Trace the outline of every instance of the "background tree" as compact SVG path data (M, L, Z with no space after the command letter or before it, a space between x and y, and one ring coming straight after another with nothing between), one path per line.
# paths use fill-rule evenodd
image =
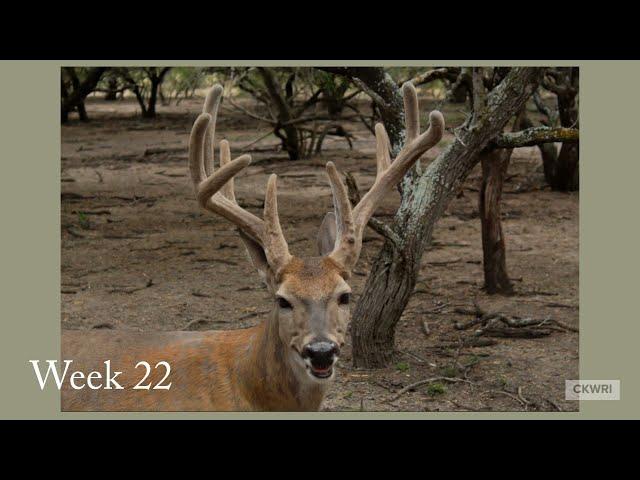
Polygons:
M128 67L124 68L119 68L115 71L122 78L127 88L132 91L136 98L140 107L143 118L155 118L156 114L156 107L159 89L171 67Z
M404 144L405 138L403 100L399 87L389 73L382 67L321 67L322 70L349 78L354 83L370 96L378 110L380 119L384 124L388 134L391 146L392 155L397 155Z
M559 118L560 126L567 128L579 128L578 107L579 81L579 67L573 67L548 68L541 85L556 96L558 114L550 113L541 103L537 103L546 115L549 123ZM555 149L543 151L544 156L546 152L546 160L544 164L545 178L553 190L560 191L574 191L579 189L579 146L578 142L562 143L559 154L554 155Z
M159 87L158 95L164 105L169 105L173 100L178 106L183 100L193 98L197 89L205 85L207 77L212 73L209 68L203 67L173 67L166 77L164 81Z
M256 111L251 111L229 96L225 98L232 106L250 116L271 126L272 132L281 142L282 147L292 161L320 152L324 139L330 134L345 137L351 146L351 136L345 128L343 122L350 120L362 120L366 122L366 118L353 106L347 102L360 92L349 92L349 82L336 81L320 76L310 68L274 68L259 67L236 70L230 82L232 87L238 87L241 91L250 95L257 103ZM342 114L347 107L357 112L349 116ZM321 106L326 106L328 113L321 110Z
M84 104L86 97L94 91L104 72L107 71L107 67L63 67L61 71L61 119L62 123L68 122L69 114L73 111L77 111L79 116L80 120L85 122L89 120Z
M481 221L483 255L484 287L487 293L492 294L498 293L505 294L513 294L513 285L507 273L505 240L501 223L501 210L500 205L503 186L513 149L528 146L536 145L542 149L553 142L562 142L563 146L568 145L577 145L579 134L578 130L574 128L531 127L524 108L517 116L513 128L513 132L500 135L485 148L480 154L480 160L482 167L482 180L479 197L479 213ZM528 127L522 130L518 130L523 127Z

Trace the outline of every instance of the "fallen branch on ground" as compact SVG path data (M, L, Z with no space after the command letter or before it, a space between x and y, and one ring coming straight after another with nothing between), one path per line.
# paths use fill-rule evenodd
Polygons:
M537 338L549 335L554 330L578 332L578 328L548 317L543 319L527 318L523 318L516 316L510 316L497 312L485 312L476 304L474 310L462 308L453 309L455 313L474 315L475 318L466 322L456 322L453 327L457 330L467 330L476 326L480 326L473 334L477 337L481 336L515 338Z

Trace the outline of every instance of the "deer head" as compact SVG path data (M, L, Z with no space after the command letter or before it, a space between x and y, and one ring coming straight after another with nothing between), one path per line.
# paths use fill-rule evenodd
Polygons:
M326 169L333 197L334 211L326 214L318 235L319 257L302 258L291 255L280 224L277 203L276 174L271 175L267 183L263 218L258 217L239 206L235 198L233 177L251 163L250 155L243 155L231 161L228 141L220 141L220 168L214 169L214 138L217 113L223 90L220 85L214 86L208 94L203 109L193 125L189 147L190 172L200 206L234 223L252 262L264 281L273 298L273 314L270 320L286 353L285 358L298 377L312 382L324 382L333 377L333 369L345 340L345 333L349 318L350 288L347 282L360 254L365 226L379 204L421 156L441 139L444 129L444 120L440 111L430 113L430 126L426 132L419 134L419 117L417 95L412 83L403 86L407 140L404 147L395 160L391 161L389 140L382 123L375 126L377 149L377 177L372 187L353 209L344 186L333 162L327 162Z

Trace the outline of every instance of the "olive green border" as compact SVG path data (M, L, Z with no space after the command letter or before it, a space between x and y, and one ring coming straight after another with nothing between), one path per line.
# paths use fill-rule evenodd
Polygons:
M640 164L637 160L637 114L640 104L637 86L640 82L640 64L636 62L606 61L497 62L483 61L339 61L230 61L161 61L134 61L5 61L0 64L0 121L2 170L0 176L0 203L2 232L0 236L0 383L0 418L146 418L164 418L214 419L227 418L473 419L610 418L640 418L640 390L637 371L640 331L640 323L637 319L636 278L639 267L635 249L640 245L637 206ZM82 414L60 413L59 393L55 389L40 391L28 360L59 358L60 302L60 172L59 67L66 65L155 65L378 65L391 66L448 65L575 65L581 66L581 170L580 241L580 369L582 379L621 379L622 401L582 402L580 413L312 413L307 414L137 413L100 413Z

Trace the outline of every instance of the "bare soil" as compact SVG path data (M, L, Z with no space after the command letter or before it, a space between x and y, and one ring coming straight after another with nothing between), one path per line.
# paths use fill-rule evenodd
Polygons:
M62 128L62 328L67 329L105 328L142 331L196 329L231 329L247 327L264 320L269 307L268 296L248 260L231 223L198 210L187 170L187 142L191 125L200 110L201 99L182 101L179 106L159 106L159 118L149 121L138 118L135 103L128 100L110 103L95 99L86 104L92 122L85 124L73 120ZM503 226L506 239L508 269L517 289L515 296L486 295L482 289L482 252L478 205L479 166L472 174L435 229L433 245L424 253L420 282L397 328L398 363L378 371L354 370L348 342L335 380L322 409L330 411L578 411L578 402L564 401L564 379L578 379L578 333L558 330L546 337L530 339L498 338L494 346L459 348L459 339L471 337L472 331L456 331L453 323L473 318L453 310L478 303L484 310L527 317L556 319L578 327L579 222L579 195L551 192L544 183L538 149L534 147L514 151L503 198ZM315 235L325 213L332 206L323 164L332 159L341 171L352 171L364 191L375 179L374 138L360 123L344 123L356 137L352 151L341 137L329 138L320 156L291 163L277 147L277 138L270 136L248 147L255 163L237 177L236 194L242 205L258 214L261 210L267 174L278 173L280 215L291 250L298 255L315 255ZM244 115L223 109L218 121L217 140L229 138L233 154L267 132L264 126ZM356 302L372 263L383 241L370 229L366 234L363 253L351 283ZM456 378L417 387L393 399L402 387L432 377ZM378 210L378 218L392 216L398 202L397 194ZM461 122L460 107L446 106L444 113L449 125ZM430 334L423 333L422 322L427 321ZM453 139L448 133L439 148ZM430 110L427 99L422 110Z

